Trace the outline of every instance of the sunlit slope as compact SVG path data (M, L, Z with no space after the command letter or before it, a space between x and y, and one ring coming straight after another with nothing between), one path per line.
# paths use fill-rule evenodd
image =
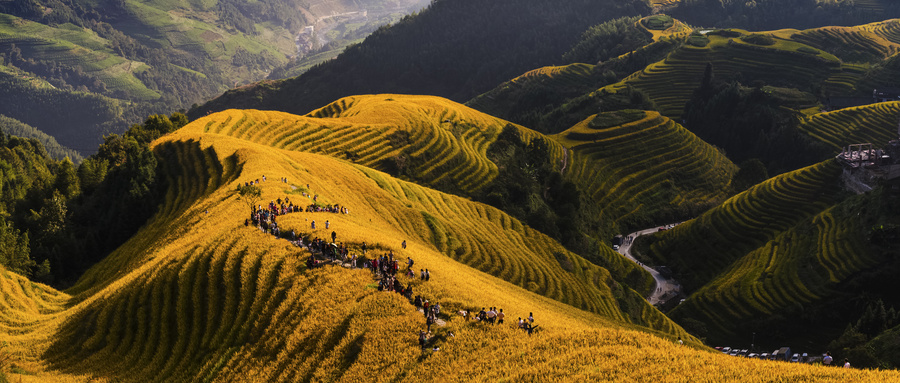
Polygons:
M163 139L154 146L172 174L171 193L157 219L95 269L73 298L43 287L39 291L23 278L0 272L3 303L15 300L18 314L38 326L0 333L17 363L37 375L11 375L24 381L251 381L492 380L496 379L547 380L683 381L689 380L846 381L891 381L900 378L896 373L831 369L738 359L674 344L676 334L694 342L676 326L655 336L617 318L589 313L536 294L462 264L436 250L434 234L422 212L429 210L444 227L459 225L456 215L480 216L476 221L492 233L483 242L498 241L549 270L554 259L539 247L539 238L496 211L324 156L278 150L219 136L197 134L184 130ZM445 326L434 326L436 352L421 352L414 339L424 320L414 307L394 293L378 292L368 271L333 267L305 271L298 248L242 223L248 205L236 199L235 184L265 175L269 181L262 183L264 201L285 196L286 192L308 184L324 203L342 203L352 214L294 213L281 217L281 224L312 235L326 236L330 230L307 231L307 219L329 220L339 239L353 248L363 239L370 243L370 252L381 254L390 249L401 258L408 255L433 272L431 282L412 281L416 293L441 303L447 314L462 308L503 307L509 320L533 312L542 331L530 336L505 326L484 326L452 316ZM140 237L151 235L165 245L146 249ZM602 281L580 289L598 292L602 306L605 292ZM410 244L404 251L398 244L403 238ZM24 323L3 319L17 328ZM138 258L137 265L123 259Z
M751 251L737 261L725 272L699 290L671 313L675 317L692 317L714 327L719 334L733 334L735 323L772 316L796 305L806 307L811 303L831 297L840 291L839 284L855 273L875 265L881 260L875 253L866 250L865 234L859 230L864 225L856 219L856 214L842 204L828 209L781 233L760 247Z
M475 191L492 181L497 173L496 166L484 154L507 122L444 99L430 96L373 95L344 98L302 117L278 112L246 110L231 110L205 116L184 129L238 138L277 148L325 154L396 174L423 184L438 186L446 190ZM625 230L616 223L623 223L627 226L653 224L672 217L696 213L724 199L735 167L724 156L672 121L655 113L649 113L643 123L620 129L606 129L598 133L604 138L596 143L576 137L580 128L549 138L527 128L518 127L525 141L545 137L552 157L567 177L592 196L607 216L605 231ZM583 144L579 149L564 153L565 147L573 148Z
M837 200L841 189L839 182L841 168L833 159L818 164L774 177L735 196L697 218L684 223L667 232L656 234L648 255L660 264L669 266L675 271L680 282L690 291L697 289L731 267L732 263L752 251L761 247L784 231L832 206Z
M348 159L362 165L401 174L426 184L441 184L467 192L477 190L495 177L497 172L496 166L484 155L488 146L508 123L442 98L426 96L376 95L344 98L302 117L279 112L243 110L231 110L204 117L187 128L233 137L283 149L325 154L335 157ZM562 147L552 144L550 148L555 158L562 158ZM521 129L526 139L537 136L534 132Z
M444 190L459 191L464 195L476 194L478 189L492 182L497 173L497 166L487 158L486 151L502 129L510 123L442 98L426 96L388 95L346 97L303 117L277 112L246 110L231 110L207 116L186 127L186 129L236 137L277 148L326 154L333 157L349 159L355 163L388 171L421 184L435 185ZM619 254L605 249L601 255L617 280L624 280L632 273L643 274L636 279L650 280L649 275ZM516 126L525 142L538 138L546 140L550 156L561 170L566 165L563 145L532 130Z
M897 138L898 126L900 122L900 102L886 102L832 111L814 115L803 120L798 127L812 137L825 143L837 150L849 144L862 143L872 143L878 145Z
M783 32L778 34L791 39L828 52L833 54L846 62L871 62L883 59L896 52L898 46L896 42L891 41L888 31L896 27L897 20L882 22L879 27L872 24L852 27L825 27L801 31Z
M591 117L553 138L570 148L570 163L566 176L581 183L583 190L596 201L604 218L629 227L658 224L659 215L669 219L693 213L697 214L706 208L723 200L728 196L732 176L737 167L719 151L673 121L655 112L630 110L603 114ZM611 126L605 121L614 121Z
M877 35L886 39L894 43L900 44L900 19L890 19L892 20L887 20L859 26L860 29L873 32Z
M384 174L319 155L278 150L222 136L195 134L188 128L156 144L155 149L173 176L172 187L161 214L130 242L92 269L76 288L78 305L67 313L68 320L45 355L55 367L76 374L93 373L127 380L123 372L161 380L190 380L208 374L274 369L296 378L296 369L313 368L316 374L335 374L322 365L330 359L309 358L310 348L323 356L346 340L355 344L345 351L353 354L406 334L394 348L412 344L417 316L410 306L382 296L366 300L374 291L365 288L373 282L367 271L341 270L333 275L305 274L299 260L304 252L242 223L248 207L237 198L234 186L243 179L269 178L263 185L265 201L286 195L294 184L304 188L307 183L322 203L338 203L350 209L351 214L296 213L280 218L281 227L324 238L334 229L339 240L357 249L364 240L377 255L391 248L398 257L412 256L417 264L430 269L434 278L426 285L412 279L416 290L444 304L447 311L501 304L510 316L536 312L548 332L594 325L636 328L628 322L646 323L666 334L690 337L637 295L610 278L608 272L581 259L545 237L495 209L390 178ZM392 314L385 334L353 329L370 325L370 320L349 318L356 308L376 317ZM322 309L323 313L304 315L312 335L299 330L296 314ZM308 220L330 221L331 230L308 231ZM599 316L537 296L527 289L600 314ZM321 287L322 278L342 279L343 285ZM272 359L262 362L251 357L267 349ZM223 184L233 169L241 169L235 183ZM348 324L335 326L330 317L344 318ZM398 244L405 239L410 247L404 251ZM326 336L318 334L326 328L336 333ZM362 339L355 338L358 330L367 333ZM490 275L506 278L523 289ZM290 364L307 358L299 367ZM278 182L283 175L292 182Z

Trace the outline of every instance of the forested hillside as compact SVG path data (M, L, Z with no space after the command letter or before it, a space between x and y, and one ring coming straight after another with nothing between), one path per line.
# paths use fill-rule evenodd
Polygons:
M426 94L439 96L462 102L530 69L559 63L560 58L589 26L611 19L650 13L643 1L530 0L524 1L503 0L487 2L472 0L438 0L414 17L406 18L388 28L379 29L359 45L351 46L333 61L323 64L296 78L277 82L264 82L248 88L233 90L190 112L191 117L231 108L274 109L302 115L339 98L357 94L380 93Z
M324 1L313 4L289 0L271 0L249 3L238 1L199 2L179 1L142 1L24 0L0 2L0 77L4 90L0 98L0 113L30 125L54 137L63 144L84 154L93 153L103 134L122 133L129 124L140 122L146 115L188 108L195 103L201 103L232 87L264 79L275 69L320 50L324 52L340 49L377 27L425 6L422 0L385 1L365 0L356 2ZM44 113L54 109L59 113Z

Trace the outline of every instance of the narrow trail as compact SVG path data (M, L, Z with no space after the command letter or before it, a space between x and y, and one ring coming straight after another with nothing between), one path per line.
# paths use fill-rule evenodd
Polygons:
M635 259L631 253L631 246L633 242L638 236L653 233L658 231L659 227L650 228L629 234L632 238L632 241L621 245L618 252L624 255L625 257L638 264L651 274L656 282L655 287L647 299L652 306L666 301L665 298L674 296L681 293L681 286L676 280L663 277L658 271L648 266L641 263Z
M563 148L564 156L562 160L562 166L560 170L560 175L564 175L565 169L567 168L568 158L568 149L564 147Z

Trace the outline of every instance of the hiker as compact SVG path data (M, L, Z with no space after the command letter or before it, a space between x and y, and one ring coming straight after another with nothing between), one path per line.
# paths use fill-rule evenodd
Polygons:
M332 243L334 243L336 239L336 235L337 236L335 231L332 231L331 235L332 241ZM326 229L328 225L328 221L326 221Z
M826 352L824 357L823 360L823 364L826 366L831 366L833 362L833 358L830 353L830 351L828 352Z
M414 262L409 256L408 258L408 269L411 269L414 263Z
M366 255L367 247L366 243L364 242L363 241L362 247L362 251L364 256Z
M425 281L429 281L430 279L430 273L427 268L426 270L425 268Z
M850 368L851 366L849 361L846 357L844 360L843 368Z
M534 314L530 312L529 315L528 320L529 324L533 324L534 320L533 315Z
M680 336L677 338L677 342L679 345L683 345L684 343L681 337Z
M421 280L425 280L425 273L424 269L420 269L420 276Z
M407 245L406 244L406 240L404 240L401 245L403 249L406 249Z
M311 222L311 227L313 230L317 228L316 227L315 220L314 220L312 221Z
M425 331L420 331L419 337L419 341L420 347L424 350L426 342L427 342L427 337Z
M330 223L328 220L326 220L325 225L325 229L329 229Z
M430 331L431 327L434 322L434 317L431 315L427 315L426 318L426 324L428 333L432 332Z
M486 314L488 323L493 324L495 323L495 319L497 314L492 306Z
M440 305L437 301L433 307L434 313L436 315L440 314Z
M353 254L351 260L351 268L354 269L357 267L357 255L355 254Z
M504 320L505 314L504 314L502 309L501 308L497 314L497 324L503 324L504 322Z

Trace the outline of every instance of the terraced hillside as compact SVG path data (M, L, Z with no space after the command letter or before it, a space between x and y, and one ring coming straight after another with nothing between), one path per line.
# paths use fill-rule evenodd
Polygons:
M562 58L570 64L536 69L525 73L499 85L493 89L468 101L466 105L489 114L515 122L545 133L557 133L595 112L598 107L605 110L616 108L608 102L592 100L584 97L604 86L616 82L642 68L663 58L678 47L683 39L691 33L691 28L679 20L672 19L667 16L655 16L671 23L670 27L658 26L659 21L650 22L650 17L615 20L594 26L585 33L582 39ZM618 55L623 49L627 52ZM634 35L641 36L640 41Z
M838 57L845 62L876 62L885 58L897 51L898 45L889 39L882 33L877 32L870 27L860 26L856 27L826 27L802 31L789 35L791 39L831 53Z
M827 144L837 150L849 144L858 143L871 143L879 145L897 137L898 125L900 121L900 102L885 102L812 115L800 123L800 129L810 136Z
M761 247L783 232L819 213L836 203L841 191L839 182L841 168L833 159L818 164L774 177L747 190L727 200L719 206L694 219L677 226L672 230L655 235L647 254L655 263L670 266L688 292L695 291L724 271L730 268L733 263L752 251Z
M138 101L158 99L162 94L148 88L135 75L150 68L146 63L128 59L116 53L108 40L91 31L80 28L56 28L10 15L0 13L0 47L4 47L4 51L14 46L21 50L21 55L29 59L50 61L60 63L69 67L78 68L103 82L110 93L117 92L125 98Z
M762 46L749 43L736 37L725 37L744 32L730 31L725 33L711 32L704 35L692 36L687 43L667 56L664 60L650 65L626 78L622 82L605 87L608 92L615 92L628 84L646 93L664 115L673 118L679 118L692 93L700 84L707 64L712 62L717 78L730 79L739 74L745 79L750 79L776 86L809 89L831 77L842 74L841 63L835 56L799 43L775 38L772 45Z
M507 122L441 98L427 96L371 95L344 98L302 117L275 112L249 111L228 111L204 117L187 128L239 138L283 149L327 154L386 171L426 184L467 193L475 191L491 182L497 173L496 165L486 158L485 152ZM590 120L584 122L573 130L547 139L550 156L565 172L565 176L590 195L602 209L603 233L613 233L697 213L726 198L734 165L717 151L672 121L655 113L648 113L642 123L619 128L607 127L591 134L601 134L598 142L578 136ZM537 137L547 137L526 128L518 127L525 142ZM652 138L646 143L638 143L645 137ZM575 149L564 154L565 147Z
M780 233L772 240L749 252L731 265L727 270L695 293L669 314L676 318L690 317L703 322L714 329L718 337L734 336L737 329L735 324L756 321L785 313L798 307L811 307L811 303L818 303L841 293L840 283L847 281L849 276L885 261L878 254L866 250L865 234L860 232L862 225L857 216L843 205L838 205L806 219L798 225Z
M489 380L499 378L553 380L594 380L598 379L678 381L685 379L860 381L892 381L900 377L894 372L837 369L739 359L672 342L679 335L691 345L696 341L641 301L648 318L659 318L648 332L628 323L616 300L622 293L604 272L564 252L574 271L568 272L550 252L560 246L491 208L391 178L379 172L320 155L282 150L203 131L185 129L156 141L154 150L167 167L171 186L161 211L138 235L97 266L69 292L61 293L0 269L1 340L18 369L4 372L12 379L24 378L30 381L193 381L404 380ZM237 198L236 184L262 177L263 201L276 198L306 199L296 191L316 193L321 203L341 203L351 214L291 213L280 217L281 226L319 237L331 230L355 252L363 240L377 256L392 249L397 257L410 256L433 272L431 281L409 280L416 292L443 305L445 325L432 327L434 351L421 351L415 340L424 320L415 308L397 294L376 291L369 271L329 267L309 270L301 263L308 253L240 221L248 205ZM500 305L510 318L532 312L541 330L530 337L506 325L489 326L460 319L455 310ZM584 311L534 293L493 275L527 276L541 294L560 296L603 314ZM452 238L466 246L459 262L441 252ZM332 221L332 229L307 230L311 219Z
M900 43L900 20L896 19L892 19L879 22L872 23L860 26L860 29L870 31L883 38L894 43Z
M424 96L376 95L344 98L302 117L279 112L243 111L234 110L215 114L200 120L204 131L229 136L283 149L326 154L351 160L355 163L404 175L427 184L442 184L448 187L468 192L478 189L493 179L497 172L496 166L485 157L485 150L508 122L475 111L441 98ZM554 145L550 147L553 158L562 159L562 146ZM534 132L520 127L527 140L538 135Z
M729 185L736 168L722 153L673 121L655 112L626 110L595 115L566 131L553 137L571 150L569 167L566 176L580 181L584 191L589 194L599 207L603 218L624 228L635 229L675 220L688 215L697 214L729 196ZM665 212L662 217L651 212Z
M264 200L288 195L296 199L306 199L293 191L295 187L319 194L321 203L341 203L352 214L294 213L279 219L281 226L309 236L325 237L332 229L356 252L364 241L379 255L390 249L399 257L410 256L433 273L432 281L424 284L414 278L409 279L417 291L443 303L448 312L487 304L502 304L509 312L524 316L528 310L543 315L549 332L556 318L562 319L559 329L580 321L625 325L633 321L670 335L688 336L635 293L613 280L608 272L568 252L558 244L495 209L390 178L384 174L319 155L279 150L213 134L203 134L187 128L155 144L155 152L166 161L171 186L161 211L140 234L88 272L71 291L66 310L53 309L59 320L39 346L33 338L3 337L18 350L44 347L47 351L16 354L24 358L42 356L53 366L68 372L116 376L126 371L157 371L156 380L193 379L181 373L209 373L219 358L230 359L231 348L249 342L263 348L272 346L268 331L294 331L295 325L285 327L284 316L322 298L301 293L319 278L341 278L347 282L333 288L340 290L356 285L359 299L377 292L363 288L372 282L368 271L345 271L307 275L299 260L306 252L242 223L246 204L238 199L233 186L245 179L269 177L263 184ZM415 311L392 297L387 304L399 306L388 311L408 317L401 324L413 335ZM309 231L307 220L331 220L330 230ZM340 301L347 296L327 291L320 293ZM566 301L577 309L549 300L540 295ZM373 297L379 303L363 311L375 310L386 301ZM292 182L284 183L273 180L281 174ZM117 363L100 363L118 354ZM216 348L212 355L200 350ZM398 245L407 239L407 250ZM523 301L516 294L531 296ZM503 293L510 288L519 293Z

